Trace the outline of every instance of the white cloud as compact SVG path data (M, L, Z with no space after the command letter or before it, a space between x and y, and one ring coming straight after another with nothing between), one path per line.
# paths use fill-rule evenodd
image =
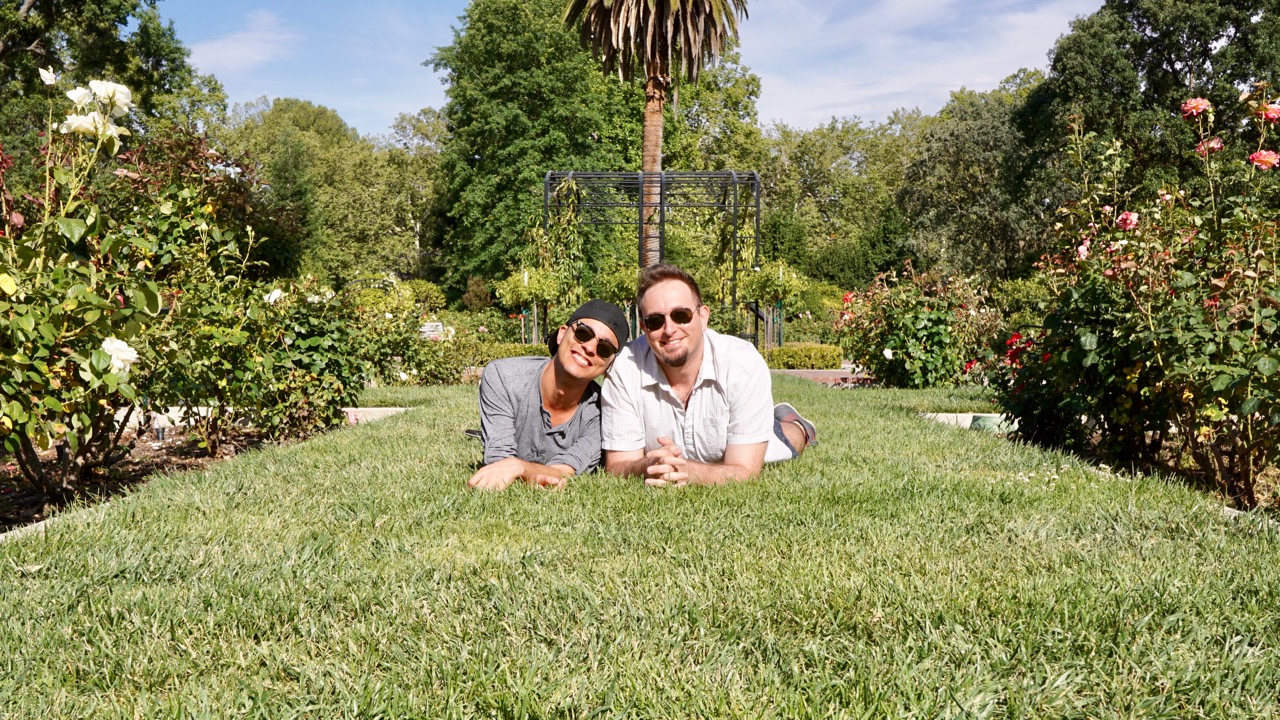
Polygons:
M742 25L743 58L761 77L760 117L765 120L780 119L793 126L812 127L837 117L857 116L865 120L882 120L898 108L918 107L933 113L946 103L950 92L962 88L989 90L1022 67L1043 68L1057 38L1069 31L1071 19L1094 12L1102 0L1050 0L1036 3L1011 0L918 0L911 2L888 0L856 5L836 0L790 0L778 4L756 4L751 18Z
M289 57L301 36L286 25L272 11L256 10L247 16L245 27L226 36L192 44L191 62L203 72L215 74L219 76L244 74L258 69L274 61Z

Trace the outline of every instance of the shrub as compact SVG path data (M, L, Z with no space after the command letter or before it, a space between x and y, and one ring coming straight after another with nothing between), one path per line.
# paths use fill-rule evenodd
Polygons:
M476 366L478 367L497 359L512 357L537 356L549 356L549 348L543 343L534 344L514 343L484 343L479 346Z
M432 320L442 322L446 327L453 328L456 337L473 337L480 342L514 342L519 340L521 331L519 317L506 314L495 308L491 307L480 311L441 311L424 317L423 321Z
M842 350L837 346L803 342L805 343L790 343L765 351L764 356L769 367L775 369L840 369L842 360Z
M1061 230L1071 245L1050 267L1060 289L1036 336L1013 338L998 381L1000 402L1019 422L1019 433L1033 441L1079 448L1121 462L1193 472L1213 482L1234 504L1256 506L1255 480L1280 455L1280 292L1275 263L1280 251L1276 180L1270 176L1275 156L1261 155L1279 108L1255 89L1254 105L1260 148L1246 159L1248 149L1226 148L1212 134L1212 112L1202 113L1205 103L1183 112L1199 125L1201 144L1187 151L1205 170L1205 182L1188 189L1167 188L1143 202L1114 190L1123 168L1118 151L1107 149L1099 161L1089 150L1093 137L1076 128L1070 148L1081 174L1081 201L1064 208Z
M412 293L412 301L416 308L420 312L432 313L443 309L448 302L443 291L440 287L428 281L419 279L411 279L400 283L399 287Z
M1001 326L999 312L987 305L985 293L970 280L940 277L925 273L916 273L908 262L901 276L894 272L881 274L865 291L846 293L843 299L844 307L836 323L842 346L853 362L866 368L880 381L890 386L919 388L955 385L991 352L987 349Z
M158 252L161 244L154 235L112 216L116 208L100 203L93 182L118 182L118 178L97 176L119 149L122 130L113 120L133 107L128 89L94 80L89 89L78 88L67 95L78 105L43 147L46 184L43 193L16 198L4 187L4 174L14 162L0 150L0 312L0 355L6 359L0 372L0 432L5 450L15 455L23 477L36 489L50 496L65 495L92 470L118 462L129 450L120 444L125 423L116 419L118 410L130 415L138 396L136 380L155 360L139 338L156 321L162 302L155 278L173 259ZM45 467L40 451L56 448L56 462Z
M363 389L367 368L353 351L356 338L339 300L311 292L315 288L305 284L291 287L265 309L254 332L254 347L259 354L253 358L259 376L246 375L255 381L244 394L254 398L246 414L250 424L274 439L304 437L345 423L343 409L357 404L359 392Z

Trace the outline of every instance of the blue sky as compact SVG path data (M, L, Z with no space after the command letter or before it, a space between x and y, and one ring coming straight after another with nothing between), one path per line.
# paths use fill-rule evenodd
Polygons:
M759 118L809 129L836 116L881 120L898 107L918 107L931 114L941 107L955 88L989 89L1021 67L1044 68L1048 51L1074 18L1097 11L1103 0L748 0L749 18L741 27L742 61L763 79ZM449 44L466 0L210 0L163 0L159 6L162 16L173 21L196 66L219 77L233 102L247 102L260 96L300 98L331 107L363 134L384 134L398 113L444 105L444 88L435 72L421 64L440 46Z

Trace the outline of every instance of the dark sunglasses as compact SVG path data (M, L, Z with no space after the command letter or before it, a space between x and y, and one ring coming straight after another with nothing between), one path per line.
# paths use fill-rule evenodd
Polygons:
M598 337L593 329L580 321L572 325L573 334L576 341L580 344L585 344L589 342L593 339L597 340L595 354L603 360L607 360L618 352L618 348L608 341Z
M664 327L666 320L668 316L661 313L653 313L643 317L642 322L647 331L654 332ZM693 309L681 307L673 310L668 314L673 322L679 325L688 325L692 320L695 313Z

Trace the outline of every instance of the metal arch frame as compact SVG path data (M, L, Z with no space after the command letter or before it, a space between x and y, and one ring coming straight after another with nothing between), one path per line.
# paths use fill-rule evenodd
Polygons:
M734 309L739 305L738 278L744 245L748 242L752 245L751 267L757 268L762 258L762 243L760 231L761 199L761 181L757 172L719 171L697 172L601 172L547 171L544 180L544 228L549 229L552 213L562 211L565 205L557 198L557 191L562 184L573 181L577 189L575 200L582 224L591 225L636 225L638 256L642 257L646 241L656 239L651 236L646 237L643 198L645 188L656 182L659 189L657 223L650 223L650 230L656 226L659 261L665 260L665 232L668 223L679 226L679 210L693 208L718 209L722 215L729 215L733 234L731 248L732 259L731 300ZM755 331L747 337L758 343L760 311L753 302L747 302L753 314ZM742 212L752 212L749 237L740 231ZM750 201L743 202L743 192L750 192Z

